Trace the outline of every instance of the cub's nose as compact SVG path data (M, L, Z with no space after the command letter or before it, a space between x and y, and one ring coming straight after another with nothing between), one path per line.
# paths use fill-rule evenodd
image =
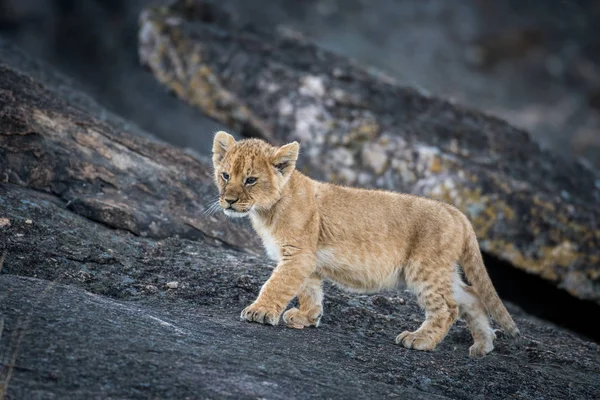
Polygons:
M240 199L234 198L236 199L229 198L225 198L225 200L230 206L237 202Z

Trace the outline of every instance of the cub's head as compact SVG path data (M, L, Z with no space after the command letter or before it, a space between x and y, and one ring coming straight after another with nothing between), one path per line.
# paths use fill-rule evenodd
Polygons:
M279 147L274 147L259 139L249 139L237 141L228 133L220 131L215 136L213 143L213 161L215 176L215 182L219 190L219 205L229 217L245 217L253 210L268 210L280 199L282 190L293 172L298 156L299 144L295 142Z

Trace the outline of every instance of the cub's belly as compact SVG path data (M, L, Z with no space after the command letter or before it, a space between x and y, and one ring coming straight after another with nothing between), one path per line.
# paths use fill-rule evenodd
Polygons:
M322 277L351 290L362 292L373 292L397 287L401 281L402 273L402 267L392 254L363 254L349 253L345 251L328 248L324 248L317 251L317 273Z

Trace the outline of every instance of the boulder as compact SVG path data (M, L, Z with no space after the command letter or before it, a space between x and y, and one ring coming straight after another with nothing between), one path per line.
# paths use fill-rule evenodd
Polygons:
M260 137L277 144L297 140L301 143L302 169L312 177L344 184L395 190L436 198L458 206L473 221L483 252L517 268L543 278L578 298L600 303L600 180L584 165L564 160L539 147L527 133L514 128L503 121L396 84L392 79L361 67L349 60L321 49L294 33L238 24L233 16L209 1L180 0L163 7L147 8L140 17L139 48L141 62L148 66L158 80L184 100L243 135Z
M40 70L40 65L33 67L32 61L20 62L17 50L6 47L0 53L9 57L11 65L0 63L0 176L2 181L17 184L57 195L74 212L112 227L129 231L137 235L161 238L177 235L190 238L207 238L230 245L258 249L258 239L246 228L241 229L224 224L224 215L213 213L211 207L216 201L217 192L212 183L211 162L162 143L140 129L106 112L102 112L100 106L84 95L57 82L69 82L50 72L52 86L43 86L24 72Z

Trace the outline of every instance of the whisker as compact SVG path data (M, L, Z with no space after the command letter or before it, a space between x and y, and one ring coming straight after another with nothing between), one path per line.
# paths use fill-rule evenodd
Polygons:
M220 206L219 205L218 201L215 201L206 207L204 214L206 216L211 216L215 214L218 210Z
M211 210L211 215L216 213L217 212L221 210L221 207L219 203L217 202L215 202L212 207Z

